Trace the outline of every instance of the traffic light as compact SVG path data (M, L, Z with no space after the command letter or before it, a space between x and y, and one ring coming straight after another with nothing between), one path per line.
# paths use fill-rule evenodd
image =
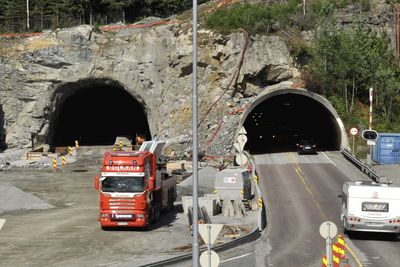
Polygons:
M364 130L362 133L362 138L366 140L376 140L378 136L378 133L374 130Z

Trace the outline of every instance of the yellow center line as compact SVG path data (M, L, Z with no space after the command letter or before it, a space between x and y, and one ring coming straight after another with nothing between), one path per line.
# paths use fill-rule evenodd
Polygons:
M359 267L363 267L363 265L356 255L350 248L346 243L345 245L346 249L348 250L356 262Z
M303 175L300 167L297 162L293 159L293 158L289 151L287 154L290 161L294 164L296 173L304 185L307 191L311 197L312 197L316 204L320 213L324 220L327 220L327 217L324 212L311 189L307 184L306 180L307 180L305 176ZM359 267L363 267L363 265L356 255L350 248L346 243L345 245L346 249L348 250L356 262Z
M298 176L304 185L308 193L312 198L316 204L317 207L320 213L320 214L324 220L327 220L327 215L326 217L325 213L321 207L315 195L307 184L306 180L307 180L302 173L300 166L297 163L293 158L289 151L287 154L289 158L295 166L295 170Z

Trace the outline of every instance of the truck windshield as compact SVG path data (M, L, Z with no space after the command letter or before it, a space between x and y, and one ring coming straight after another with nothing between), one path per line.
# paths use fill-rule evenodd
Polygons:
M105 192L125 192L129 193L142 192L144 191L144 177L132 177L126 176L128 177L112 176L107 176L102 182L102 191Z

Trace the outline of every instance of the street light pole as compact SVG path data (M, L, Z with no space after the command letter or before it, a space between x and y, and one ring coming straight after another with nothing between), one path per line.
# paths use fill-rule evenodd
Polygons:
M192 141L192 161L193 171L192 175L193 179L193 212L192 216L193 230L193 239L192 254L193 262L192 267L199 267L199 255L198 232L198 110L197 87L197 0L193 0L192 15L193 48L192 73Z

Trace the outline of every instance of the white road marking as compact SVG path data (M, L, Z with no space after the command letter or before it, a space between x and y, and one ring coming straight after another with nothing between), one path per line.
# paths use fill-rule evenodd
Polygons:
M0 219L0 231L4 225L6 221L6 219Z
M251 253L244 254L236 257L230 258L219 262L222 263L234 260L245 257L256 253L252 252L249 252Z
M332 165L336 166L336 164L323 152L321 152L324 156Z

